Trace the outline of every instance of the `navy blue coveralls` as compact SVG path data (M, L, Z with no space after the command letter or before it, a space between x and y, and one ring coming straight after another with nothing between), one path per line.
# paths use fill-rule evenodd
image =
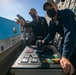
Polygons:
M62 56L63 56L70 60L73 65L74 65L74 66L76 70L76 26L75 15L71 10L67 9L63 10L58 10L57 13L57 22L54 22L53 18L52 21L50 21L49 33L48 34L44 40L45 40L45 42L49 41L49 39L52 40L55 36L56 32L58 32L63 38L62 42L63 41L61 48L61 52Z
M38 22L37 20L33 20L33 21L29 23L25 23L25 27L31 27L35 36L35 40L41 40L45 38L48 33L48 25L46 19L43 17L39 17L38 15Z

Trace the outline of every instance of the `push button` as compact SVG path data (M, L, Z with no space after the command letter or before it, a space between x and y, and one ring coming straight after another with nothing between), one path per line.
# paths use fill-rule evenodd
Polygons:
M31 56L37 58L39 56L37 54L33 54L33 56Z
M38 63L38 58L32 58L31 63Z
M32 49L28 49L27 48L26 53L33 53L33 50Z
M24 54L26 55L23 57L28 58L31 56L29 54Z
M23 63L27 63L28 62L28 58L23 58L21 62Z

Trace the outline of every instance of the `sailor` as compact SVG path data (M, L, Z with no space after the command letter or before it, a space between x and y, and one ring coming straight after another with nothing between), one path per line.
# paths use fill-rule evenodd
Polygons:
M37 40L41 40L45 38L48 33L48 26L47 22L45 18L37 15L37 13L36 9L32 8L31 8L29 12L29 14L32 18L34 20L30 21L32 22L26 23L25 22L20 20L21 19L16 19L16 21L19 25L19 22L21 26L22 25L24 27L31 27L35 36L35 42Z
M47 40L48 42L50 38L52 40L55 36L56 32L58 32L61 36L63 39L62 39L61 54L62 56L60 62L61 65L65 74L66 75L66 74L71 75L73 75L74 71L75 73L76 67L76 28L75 15L70 9L58 10L57 6L53 0L48 0L44 3L43 8L46 12L49 17L53 19L51 20L49 26L50 24L49 31L49 32L45 39L43 40L42 41L43 44L47 42Z

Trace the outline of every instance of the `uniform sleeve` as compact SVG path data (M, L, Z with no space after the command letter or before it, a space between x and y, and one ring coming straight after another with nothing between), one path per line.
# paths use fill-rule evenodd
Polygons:
M44 39L45 43L48 42L49 42L54 39L56 31L56 29L55 31L53 25L55 24L51 24L51 21L50 24L48 28L48 33L46 37Z
M74 50L74 30L73 32L74 28L73 26L75 25L75 19L74 14L70 11L69 10L67 16L66 14L66 19L64 27L64 35L63 39L64 37L63 49L62 56L66 57L68 60L72 54Z
M44 23L46 30L47 34L49 30L49 27L45 18L44 19Z
M33 27L35 24L32 22L28 23L25 23L24 27Z

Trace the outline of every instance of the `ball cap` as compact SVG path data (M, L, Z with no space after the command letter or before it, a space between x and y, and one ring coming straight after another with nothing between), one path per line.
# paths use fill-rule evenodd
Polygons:
M46 6L48 5L52 5L50 6L55 5L56 7L56 3L52 0L48 0L44 3L43 8L45 10L46 10Z
M37 13L36 9L32 8L31 8L29 12L30 15L32 12L36 14L37 14Z

